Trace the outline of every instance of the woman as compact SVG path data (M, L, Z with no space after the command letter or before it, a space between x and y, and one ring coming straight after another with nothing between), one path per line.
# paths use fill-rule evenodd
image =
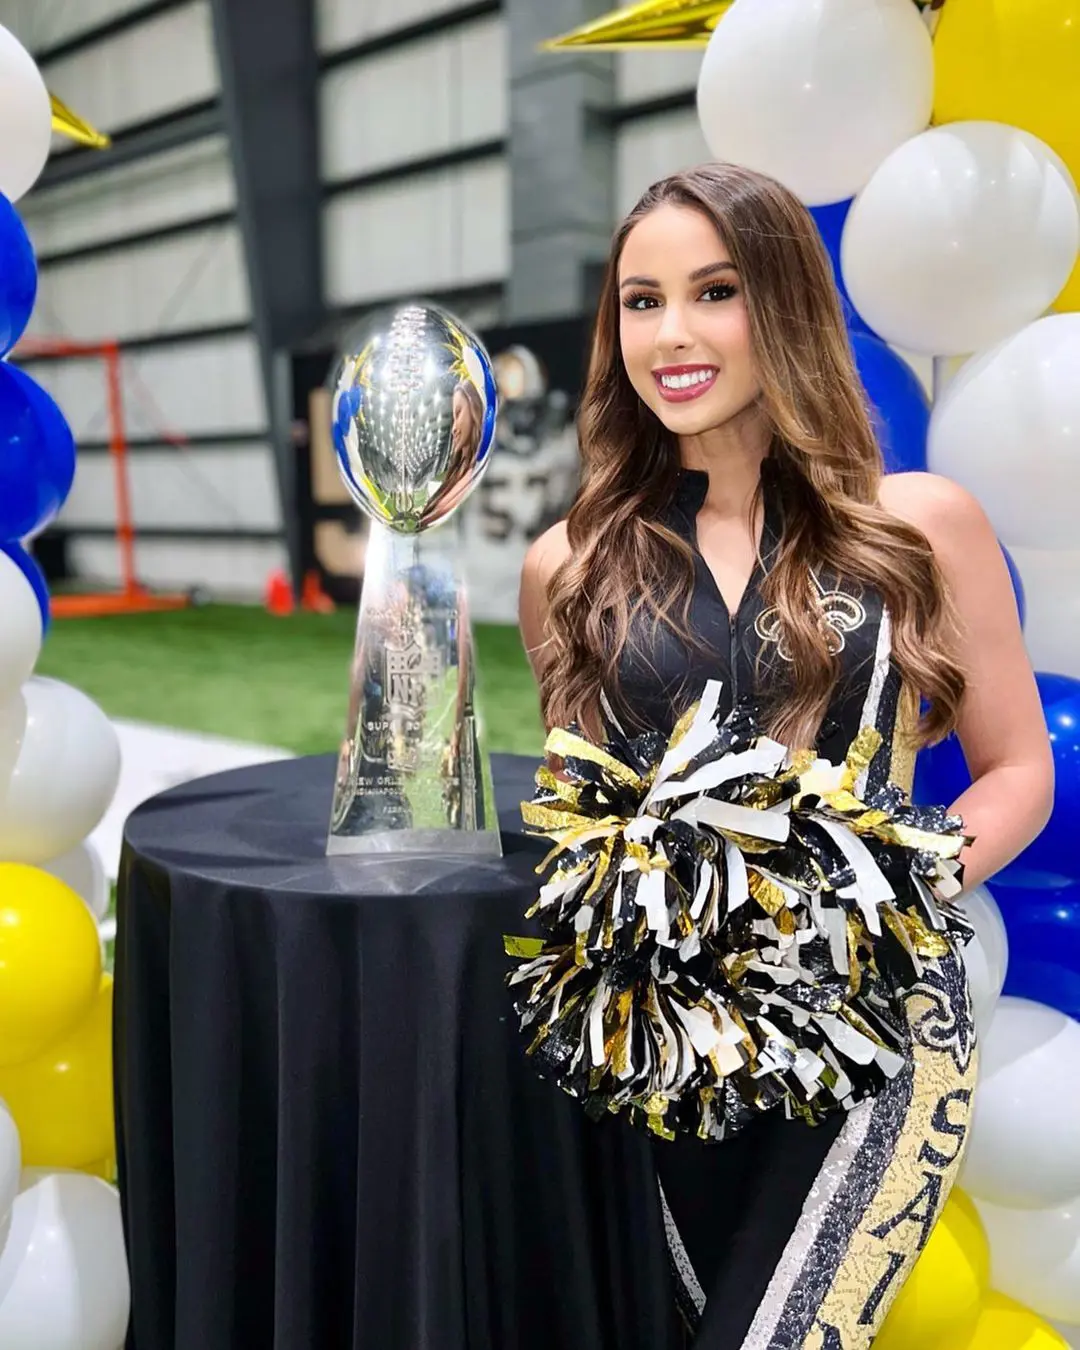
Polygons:
M968 888L999 870L1035 837L1048 817L1054 788L1048 739L1001 549L976 500L950 481L928 474L884 475L826 254L806 209L780 184L742 168L713 165L664 180L649 190L617 231L602 294L580 420L583 484L569 516L532 545L523 568L519 617L549 727L576 720L595 738L603 731L602 695L619 721L668 733L710 677L723 680L725 702L752 692L765 730L787 745L812 745L838 763L861 727L875 725L884 742L858 787L864 794L890 781L910 789L916 748L957 729L975 782L953 805L975 841L962 854ZM815 1128L774 1109L719 1145L685 1137L653 1146L678 1302L694 1346L704 1350L856 1350L870 1344L938 1216L959 1168L975 1079L974 1035L963 967L952 952L931 963L904 1006L911 1035L906 1065L877 1096Z

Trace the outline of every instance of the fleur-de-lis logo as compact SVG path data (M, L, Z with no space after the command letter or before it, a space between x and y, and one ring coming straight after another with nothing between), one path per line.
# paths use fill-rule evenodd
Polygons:
M840 590L825 591L815 579L818 592L819 623L827 637L830 653L835 656L845 649L847 634L860 628L866 622L866 610L859 600ZM790 662L794 659L782 630L779 610L774 606L762 611L755 623L755 630L760 640L775 644L781 659Z

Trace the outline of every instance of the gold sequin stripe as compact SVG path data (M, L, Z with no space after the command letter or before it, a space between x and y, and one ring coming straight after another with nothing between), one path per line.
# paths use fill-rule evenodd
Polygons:
M889 780L901 787L910 795L913 786L916 755L915 732L917 728L919 715L919 697L912 687L905 684L900 692L891 745Z
M969 1127L977 1069L973 1022L965 974L957 956L927 964L924 979L907 997L906 1010L913 1037L910 1067L876 1097L855 1109L826 1159L741 1350L867 1350L927 1240L959 1172Z

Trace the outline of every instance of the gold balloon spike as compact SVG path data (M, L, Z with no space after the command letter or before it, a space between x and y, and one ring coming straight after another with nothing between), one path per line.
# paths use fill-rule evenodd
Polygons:
M659 48L702 48L706 46L713 31L733 0L643 0L643 2L613 12L543 44L545 50L562 50L587 46L594 50L617 50Z
M112 143L109 136L99 131L72 111L54 94L50 94L53 131L65 136L81 145L95 149L107 149Z

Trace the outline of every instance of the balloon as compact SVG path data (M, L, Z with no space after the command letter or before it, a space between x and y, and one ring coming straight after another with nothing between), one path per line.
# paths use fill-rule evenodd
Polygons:
M1024 633L1029 656L1036 667L1060 672L1073 677L1080 677L1080 550L1019 549L1014 547L1011 552L1024 580L1027 609Z
M840 261L842 234L853 199L809 208L811 213L830 258L836 283L841 299L849 332L869 332L871 336L876 336L857 312L846 289Z
M0 548L0 664L0 701L10 699L31 675L41 650L43 631L41 610L33 586L26 573L7 548Z
M69 1033L89 1014L101 984L101 950L96 925L82 900L66 885L36 868L16 863L0 863L0 1067L32 1060Z
M1050 144L1076 170L1080 165L1080 87L1076 78L1080 65L1080 4L1075 0L993 0L947 0L936 34L936 78L934 117L938 123L981 117L1022 127Z
M1056 156L1024 131L988 122L969 122L926 130L891 152L855 199L844 232L841 254L843 276L856 309L883 339L909 350L936 355L964 355L996 343L1046 312L1068 278L1080 245L1080 224L1075 187Z
M6 709L0 708L0 857L37 865L56 857L87 837L102 819L115 793L120 771L120 748L115 730L99 707L80 691L52 678L32 677Z
M1002 997L983 1043L980 1080L960 1182L974 1198L1012 1209L1041 1209L1064 1204L1080 1193L1080 1025L1053 1009L1031 1001Z
M874 1341L875 1350L907 1350L938 1345L943 1336L963 1338L974 1330L989 1284L990 1254L978 1211L966 1195L954 1188L928 1241Z
M109 881L101 857L92 843L87 839L65 853L41 864L42 869L62 881L82 897L97 921L106 917L111 897Z
M1080 885L1059 889L1030 889L995 885L994 893L1008 933L1010 955L1004 988L1006 994L1040 1002L1080 1021Z
M9 30L0 25L0 127L4 128L0 142L0 190L11 202L19 199L37 180L46 162L51 144L52 118L49 95L34 61Z
M926 471L926 444L930 415L930 402L923 386L909 364L884 343L869 334L853 332L851 341L857 367L874 414L873 420L888 472Z
M1013 587L1021 628L1026 624L1026 595L1021 574L1010 552L1002 545L1002 552L1008 568Z
M736 0L710 38L700 70L697 107L705 138L714 157L762 171L780 180L811 206L849 199L865 183L885 155L927 125L932 102L933 62L930 35L909 0L819 0L811 5L802 0Z
M27 1168L13 1211L9 1238L0 1255L0 1345L6 1350L117 1350L124 1343L130 1311L130 1288L118 1196L114 1188L95 1178L75 1172L44 1172Z
M6 1103L17 1123L25 1166L82 1168L115 1154L111 1049L113 986L112 976L104 975L90 1012L67 1036L30 1062L0 1068L0 1096Z
M75 448L70 430L51 397L24 372L7 363L0 363L0 540L19 540L37 531L57 514L72 486L75 468Z
M4 1102L0 1099L0 1252L3 1248L11 1210L18 1192L21 1167L21 1148L18 1130L11 1113Z
M50 603L47 583L41 568L21 543L0 543L0 555L4 555L19 568L33 591L38 604L43 632L47 632L51 621Z
M1029 325L963 365L935 405L931 420L928 457L931 469L963 484L977 496L1004 543L1042 549L1076 547L1075 501L1080 499L1080 384L1074 376L1080 356L1080 315L1050 315Z
M1041 700L1045 707L1080 696L1080 678L1050 671L1040 671L1035 674Z
M986 887L981 885L960 899L964 914L976 931L972 942L962 948L962 958L967 972L974 1010L976 1027L981 1039L987 1032L1005 981L1009 957L1009 949L1005 923L993 896Z
M37 271L33 248L22 222L7 198L0 194L0 357L10 351L24 331L33 309L37 287Z
M1080 817L1080 682L1060 675L1036 673L1054 759L1056 781L1053 810L1046 828L1022 853L992 878L995 885L1030 887L1063 887L1080 880L1080 852L1075 843L1075 823ZM916 760L913 800L922 804L945 803L951 805L972 783L958 738L953 734L944 741L921 752Z
M967 1339L945 1341L933 1350L1068 1350L1067 1344L1054 1329L1032 1312L997 1292L991 1292L988 1296L973 1334Z
M1074 269L1065 287L1054 302L1053 308L1059 312L1074 312L1080 309L1080 262Z
M954 732L943 741L920 751L916 759L912 799L921 805L952 804L971 784L971 778L958 737Z
M1080 1196L1063 1206L1048 1210L1021 1210L1005 1209L983 1202L978 1205L989 1236L992 1259L992 1276L995 1289L1030 1307L1044 1317L1069 1322L1080 1321Z

